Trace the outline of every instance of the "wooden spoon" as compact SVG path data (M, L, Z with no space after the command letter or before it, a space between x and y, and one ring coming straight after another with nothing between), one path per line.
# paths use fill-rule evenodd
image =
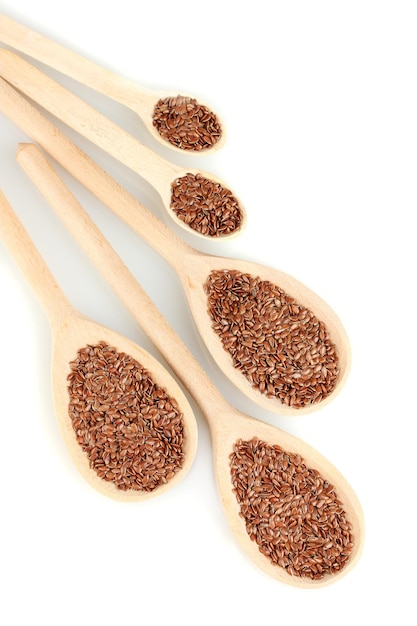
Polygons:
M0 15L0 41L62 73L67 76L129 108L139 115L148 130L157 141L179 152L184 151L181 147L177 147L162 137L153 124L155 106L160 99L177 98L178 94L172 92L158 91L147 89L130 80L116 74L100 66L58 43L53 41L4 15ZM197 149L191 151L193 155L206 153L217 150L224 144L225 138L224 125L220 122L219 115L214 115L220 126L219 134L213 134L211 139L196 143ZM203 124L199 136L204 137ZM186 96L189 100L192 96ZM207 107L200 102L201 106Z
M10 86L0 79L0 108L16 125L41 146L77 179L160 253L175 269L182 283L198 330L212 356L224 374L247 396L261 407L280 414L297 415L313 411L324 406L334 398L344 385L350 369L351 358L349 342L342 324L332 309L316 294L291 276L259 264L205 254L190 247L177 237L158 219L104 171ZM296 409L273 397L268 397L253 387L242 373L233 366L230 356L223 348L219 338L213 330L211 320L207 312L207 296L203 287L211 271L226 269L252 274L279 286L295 297L297 301L310 309L327 327L338 352L340 369L338 381L332 393L320 402Z
M0 74L7 81L73 129L138 174L155 188L161 196L165 210L172 220L183 229L201 238L209 238L213 240L222 240L233 237L241 233L246 223L246 214L242 204L230 191L220 179L211 174L194 168L186 168L173 164L151 150L85 102L10 50L0 48ZM197 230L183 220L179 218L171 207L172 201L172 191L171 186L174 182L185 178L187 174L198 175L215 184L220 184L224 191L214 213L217 221L215 235L206 234L204 230ZM230 222L230 196L239 217L235 222ZM206 212L213 214L208 198ZM207 192L206 188L200 195L205 199Z
M52 336L52 389L56 416L65 442L73 461L82 475L93 487L106 496L117 500L130 502L141 501L165 492L179 483L191 467L195 454L197 443L197 429L194 414L182 390L165 368L151 355L131 341L119 334L90 320L74 309L63 293L4 195L0 191L0 235L36 293L50 321ZM150 491L141 491L131 488L125 491L118 488L114 482L107 481L92 469L87 454L78 443L69 412L68 376L71 370L69 365L77 356L79 350L89 345L98 345L102 341L136 360L144 368L148 371L154 382L164 389L170 397L175 398L183 414L184 437L183 464L171 479Z
M333 582L349 571L357 561L361 552L364 535L364 521L360 505L354 492L336 468L314 449L295 437L246 415L231 407L208 378L199 364L180 340L116 253L37 147L30 144L20 146L17 157L19 163L53 208L93 262L176 373L201 409L208 422L211 432L218 489L227 519L240 544L250 557L263 571L279 580L296 586L315 587ZM317 580L291 575L282 567L275 565L259 551L257 544L248 535L232 485L230 469L230 456L234 446L239 439L249 441L259 439L271 446L276 444L289 453L301 455L307 465L332 484L352 526L353 550L350 559L340 572L328 574Z

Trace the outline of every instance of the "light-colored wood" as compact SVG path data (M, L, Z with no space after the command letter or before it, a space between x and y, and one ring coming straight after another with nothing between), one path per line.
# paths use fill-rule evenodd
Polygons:
M208 237L192 229L183 221L179 219L171 208L171 183L189 173L199 174L222 185L227 188L226 183L210 173L194 168L186 168L173 164L154 152L113 122L68 90L10 50L0 48L0 75L16 88L74 130L139 175L155 188L161 197L163 206L168 216L182 229L200 238ZM246 224L246 213L242 203L234 193L240 207L242 215L241 225L232 233L210 239L216 241L221 241L235 237L242 232Z
M208 422L212 437L216 475L219 492L227 519L241 546L259 567L274 578L292 585L307 587L317 587L333 582L350 571L360 556L364 535L364 522L361 507L354 492L340 472L313 448L300 440L238 411L229 405L204 372L199 364L180 340L91 219L73 196L69 197L69 191L40 150L34 145L26 144L19 147L17 158L18 162L51 205L75 238L118 295L151 340L157 347L200 407ZM234 443L239 439L251 439L257 437L271 444L277 444L289 452L301 454L309 466L316 469L335 486L339 497L353 526L355 546L350 562L340 574L327 576L318 582L290 576L282 568L272 565L268 559L260 553L255 542L251 541L246 531L233 490L229 471L230 463L229 457Z
M153 356L131 341L119 334L87 318L74 309L61 290L5 196L0 191L0 236L36 293L50 321L52 336L52 391L56 417L63 437L71 457L81 474L93 487L106 496L120 501L131 502L141 501L162 494L179 483L189 470L194 459L197 445L197 430L195 417L184 393L171 375ZM185 453L183 466L173 479L151 492L140 492L132 489L127 491L120 490L112 483L99 478L95 471L90 468L88 457L76 440L68 410L69 397L67 376L70 372L69 364L76 356L79 349L89 344L95 344L104 341L131 356L150 372L155 382L167 390L168 394L176 398L184 416L184 427ZM24 371L21 375L24 382Z
M0 13L0 41L5 44L60 72L65 75L131 109L141 118L147 129L156 140L178 152L184 152L163 139L153 125L153 112L155 105L159 99L178 95L178 93L147 89L128 79L100 66L88 59L16 21ZM192 154L200 155L215 151L224 145L226 135L223 123L217 115L222 130L220 140L210 148ZM183 93L181 95L190 96Z
M209 255L196 250L187 245L92 160L10 86L0 79L0 109L22 130L33 140L40 144L50 155L152 246L173 266L182 282L196 326L213 358L223 372L239 390L260 406L276 413L286 415L299 415L313 412L331 402L344 386L350 370L351 360L350 345L341 321L329 305L316 294L291 276L260 264ZM295 410L274 398L269 398L252 387L244 376L233 365L229 354L224 350L218 337L212 329L210 317L207 312L207 299L203 288L211 269L235 269L255 275L279 285L289 293L295 296L300 303L308 307L327 325L333 341L337 347L340 360L341 373L334 391L320 403Z

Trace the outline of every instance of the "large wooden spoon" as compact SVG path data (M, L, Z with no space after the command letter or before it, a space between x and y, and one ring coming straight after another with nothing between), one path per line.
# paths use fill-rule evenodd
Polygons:
M225 138L224 126L220 121L219 116L210 111L207 106L189 96L181 96L177 93L151 90L140 86L136 83L112 72L83 57L77 53L4 15L0 15L0 41L112 99L129 108L138 114L153 137L161 143L180 152L186 150L196 155L219 149L224 144ZM174 122L177 132L165 133L171 136L170 141L162 136L154 123L155 117L155 107L160 100L168 101L167 105L170 112L170 125ZM176 108L171 102L176 102L184 100L183 107L190 106L193 114L192 118L182 115L175 116ZM208 117L212 123L208 124L202 120ZM179 136L185 132L185 139Z
M350 570L360 557L364 535L364 519L357 497L343 476L316 450L295 437L246 415L230 406L208 378L199 364L170 327L134 277L37 147L30 144L19 147L17 158L19 163L53 208L93 262L176 373L200 407L208 422L211 432L218 489L227 519L240 544L254 562L265 572L279 580L296 586L315 587L333 582ZM244 459L236 449L242 440L247 448L260 446L274 454L277 446L287 454L283 463L295 464L294 476L290 480L291 467L281 468L284 483L279 486L278 473L274 484L273 475L263 468L269 468L267 457L260 454L254 480L246 493L250 509L252 505L263 511L263 520L254 520L249 533L242 515L244 511L237 499L241 487L233 487L230 456L235 453L238 466ZM322 551L339 549L335 539L339 531L343 533L351 526L351 555L342 569L326 570L326 559ZM251 540L257 531L261 535L266 526L272 530L262 537L273 537L272 529L280 528L274 537L288 553L276 564L259 549L265 547L258 535L257 541ZM307 492L297 476L301 467L305 473L307 466L314 485L313 490ZM347 516L342 519L330 512L332 498L335 498ZM302 545L292 548L294 526L298 528ZM279 521L280 511L286 507L292 511L286 522ZM303 573L296 566L307 553L309 557ZM246 470L241 467L233 477L239 481ZM268 502L275 514L266 508Z
M10 86L0 79L0 109L33 140L37 142L65 168L161 254L173 266L181 280L197 327L208 349L222 371L245 395L262 407L280 414L297 415L313 411L324 406L334 398L344 385L349 372L351 359L349 342L341 322L329 305L316 294L294 278L280 271L255 263L205 254L188 246L84 153L37 110ZM274 396L268 396L253 386L240 370L234 367L229 353L225 351L219 338L212 328L212 321L207 312L208 304L204 286L211 272L225 269L250 274L280 286L316 315L318 319L324 322L337 349L339 359L340 373L333 391L319 402L311 403L297 409Z
M0 236L36 293L50 321L52 336L52 388L56 417L65 442L74 463L82 475L93 487L106 496L118 500L130 502L141 501L165 492L182 480L192 465L197 445L197 429L194 414L183 392L170 374L155 358L133 342L119 334L87 318L73 308L58 285L5 196L0 191ZM183 432L183 460L181 468L177 463L175 472L171 478L171 471L157 470L163 479L154 480L153 469L162 460L162 456L155 460L151 471L147 459L143 464L148 466L144 473L152 477L152 490L146 490L145 481L138 487L120 488L115 481L103 476L101 471L90 462L92 456L78 441L69 409L70 398L68 377L72 370L70 364L76 360L79 350L89 346L97 346L103 342L107 346L127 355L147 371L156 385L171 398L175 399L182 414ZM109 400L109 405L91 406L91 412L98 411L98 420L109 423L111 411L118 408L119 400ZM96 430L96 454L102 458L106 455L109 447L98 439L101 435ZM118 441L122 449L125 444L130 445L128 439ZM146 430L142 431L151 445L152 440ZM139 451L138 462L142 462L145 457ZM96 368L88 374L100 376ZM138 441L140 451L147 443ZM148 403L153 412L156 401ZM169 457L164 460L164 466L168 469ZM96 398L92 389L91 397ZM143 415L147 414L142 406ZM134 362L129 360L128 366Z
M7 81L77 132L138 174L156 189L161 197L164 208L171 219L184 230L201 238L217 240L234 237L242 231L246 223L246 214L242 204L218 177L198 169L181 167L168 161L150 149L78 97L10 50L0 48L0 73ZM196 218L187 203L199 207ZM196 180L204 181L195 190L193 186ZM181 190L181 198L184 202L179 202L176 191ZM184 220L177 216L186 213ZM185 184L192 177L192 185Z

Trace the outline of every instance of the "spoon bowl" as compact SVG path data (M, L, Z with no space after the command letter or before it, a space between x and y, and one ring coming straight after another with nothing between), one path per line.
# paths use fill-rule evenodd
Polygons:
M337 581L350 572L357 563L362 553L365 536L365 527L362 509L355 493L346 479L334 465L314 448L299 438L233 409L222 413L216 427L211 427L213 444L216 479L223 506L234 535L243 550L254 564L271 577L289 585L305 588L314 588L326 586ZM256 540L251 537L242 517L242 510L236 497L235 488L231 489L231 473L225 471L225 467L230 468L233 451L240 441L247 442L260 442L268 448L277 447L285 453L285 457L297 458L311 474L319 475L323 481L333 486L337 498L351 527L351 532L353 540L349 559L342 569L324 573L319 577L301 576L290 573L287 567L282 567L260 550L266 546L257 542L264 538L259 531ZM268 490L271 486L270 480L266 479L265 483L258 486L260 499L266 507L268 500ZM307 520L297 512L293 517L303 528ZM282 495L277 488L274 494L281 502ZM314 558L319 561L323 554L315 554ZM270 517L263 522L268 525ZM330 532L324 536L329 539ZM262 492L259 487L265 487ZM298 555L293 558L295 562Z
M187 388L207 419L211 433L218 490L228 522L240 544L252 561L266 573L282 582L301 587L316 587L332 583L351 570L360 557L364 538L364 521L360 504L354 492L345 479L335 467L314 449L295 437L251 417L231 407L206 375L199 364L180 340L116 253L37 147L33 145L23 145L19 149L16 159L99 270ZM240 468L234 474L231 455L235 455L241 441L256 445L260 441L267 448L284 454L280 470L264 479L261 471L262 465L269 470L270 466L261 462L255 470L245 497L249 499L249 510L256 506L263 507L263 520L252 520L250 533L242 516L244 509L239 501L240 487L234 484L245 471ZM282 543L280 550L286 550L286 555L272 560L263 552L262 537L254 539L254 525L261 536L265 528L280 529L272 539ZM339 568L337 558L335 563L332 550L340 551L345 560ZM298 533L302 545L295 549L291 541ZM303 554L309 555L301 570L299 564ZM265 508L268 500L274 510L273 515ZM299 480L300 474L307 477L305 484ZM288 510L282 519L282 510ZM294 526L298 532L294 536Z
M200 238L209 238L215 241L234 237L241 233L246 224L246 213L242 203L218 177L198 169L181 167L164 159L75 95L10 50L0 48L0 75L13 86L84 137L139 175L151 185L161 196L163 207L170 218L182 229ZM190 175L198 175L198 180L204 181L202 186L195 181L190 185L182 184L181 205L186 207L186 220L179 217L172 187L175 182L184 183ZM212 229L203 228L207 222L213 225ZM235 213L235 219L231 221L231 212ZM197 220L194 215L198 206Z
M89 484L104 495L113 499L127 502L140 501L159 495L178 484L187 473L194 459L197 443L197 429L194 414L182 390L165 368L151 355L133 342L118 333L87 318L73 308L60 289L4 195L0 191L0 235L14 258L33 287L49 317L52 335L52 356L51 360L52 382L52 390L55 412L61 433L74 464ZM72 371L71 365L76 359L79 351L87 346L96 346L103 343L116 350L118 354L126 354L148 372L154 383L170 398L175 399L182 413L183 435L182 463L178 465L173 476L168 479L162 473L160 482L148 490L144 480L139 489L135 487L122 488L114 481L101 475L84 448L78 440L70 413L69 375ZM117 401L109 400L110 410L119 408ZM103 421L111 413L103 413ZM105 411L102 404L98 411ZM120 444L128 443L127 439ZM100 448L99 441L96 447Z
M344 386L350 371L351 361L350 345L345 331L339 319L329 305L313 291L293 277L276 269L253 262L210 255L198 254L197 260L192 253L189 257L183 255L177 271L180 278L198 331L215 362L226 377L245 395L261 407L282 415L298 415L313 412L325 406L334 399ZM213 321L208 310L207 280L211 276L220 276L225 273L232 277L236 272L241 275L259 278L259 284L267 284L278 285L285 294L290 294L298 304L308 309L326 328L333 344L337 347L339 373L333 388L327 393L323 392L319 399L312 396L312 401L303 405L297 404L289 388L282 395L268 394L260 386L255 384L256 374L251 378L249 366L244 372L242 363L233 360L231 354L224 346L230 336L226 333L222 340L213 329ZM251 369L256 363L256 347L263 348L263 344L257 344L255 337L248 353ZM264 344L273 336L269 321L262 332L265 337ZM266 347L264 359L273 358L274 351ZM295 373L293 383L298 382Z
M173 92L157 91L144 88L136 83L114 73L56 42L36 32L4 15L0 15L0 41L9 46L35 59L67 76L129 108L139 116L147 129L158 142L179 152L186 151L196 155L218 150L225 143L225 134L224 125L217 114L213 113L207 106L190 95L180 95ZM176 132L170 131L162 133L171 139L166 138L157 130L155 108L161 100L166 102L170 112L169 124L177 122L175 127L180 131L188 130L184 139ZM174 112L189 105L193 113L192 117L179 112L177 117ZM208 117L212 120L210 124L196 121ZM166 123L161 126L166 131Z
M333 400L343 387L349 374L351 359L349 341L340 319L326 302L297 280L281 272L256 263L219 257L203 253L188 246L82 151L11 87L0 79L0 109L23 131L46 150L51 156L164 257L177 273L183 285L196 326L213 358L227 377L252 401L266 409L284 415L299 415L312 412ZM338 354L339 374L333 389L326 397L297 408L291 405L291 391L282 399L261 392L259 385L255 389L249 379L233 363L231 355L225 350L219 337L212 328L212 320L208 313L208 302L205 286L211 272L225 269L255 276L274 285L278 285L299 303L313 313L326 327Z

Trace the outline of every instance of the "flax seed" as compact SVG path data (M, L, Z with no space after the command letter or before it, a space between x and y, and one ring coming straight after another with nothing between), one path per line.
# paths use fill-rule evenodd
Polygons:
M237 440L230 458L231 480L249 538L257 544L259 549L273 564L286 570L288 574L315 580L342 570L349 561L354 545L351 525L333 487L316 470L309 468L300 456L286 452L276 445L272 446L256 438L248 441ZM258 492L262 496L259 500L253 496Z
M173 182L171 186L171 208L179 219L183 221L193 230L210 237L220 237L236 231L241 226L242 216L238 201L231 192L219 183L197 174L188 173Z
M88 345L78 351L76 358L70 364L71 371L68 376L69 414L78 443L88 456L90 466L100 478L112 482L121 490L152 491L169 480L181 469L184 458L183 418L175 399L168 396L167 392L156 384L149 373L134 358L101 341L98 345Z
M297 409L320 402L334 390L340 373L338 354L325 325L307 308L298 303L280 287L257 277L234 270L211 271L205 285L209 312L213 329L220 339L223 347L230 354L234 367L243 373L253 387L269 397L275 397L284 404Z
M153 114L153 125L161 136L164 139L176 147L186 151L200 151L211 148L219 141L222 133L221 126L216 115L205 106L198 103L196 99L178 95L179 96L160 99L155 106Z

